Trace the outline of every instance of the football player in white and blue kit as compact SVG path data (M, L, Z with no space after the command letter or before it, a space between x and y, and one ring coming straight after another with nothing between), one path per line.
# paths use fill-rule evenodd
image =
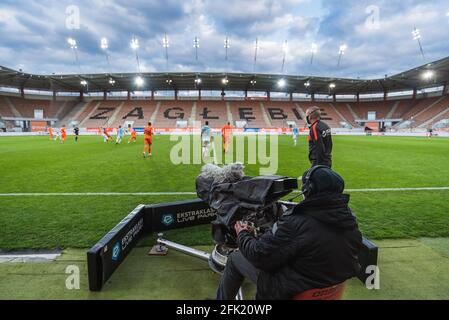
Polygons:
M209 149L211 141L211 129L210 129L208 121L206 121L204 126L202 127L201 132L202 150L202 154L203 158L207 158L209 154Z
M292 130L292 137L294 142L294 146L298 145L297 144L297 140L299 133L299 131L297 127L296 127L292 128L293 127L292 126L291 124L290 127Z
M119 126L117 130L116 144L117 144L121 143L123 136L124 138L125 133L125 129L120 126Z

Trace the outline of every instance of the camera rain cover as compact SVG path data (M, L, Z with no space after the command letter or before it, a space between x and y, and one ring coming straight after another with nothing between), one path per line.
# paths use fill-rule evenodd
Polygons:
M212 222L213 226L213 237L218 242L222 242L229 238L235 241L235 234L233 230L233 226L236 221L241 220L253 222L258 227L260 223L273 223L277 219L278 211L278 207L275 202L292 191L277 187L278 182L289 178L282 176L266 176L250 177L244 176L242 164L228 164L222 168L214 165L205 165L196 180L196 185L197 195L204 201L217 211L217 216L216 220Z

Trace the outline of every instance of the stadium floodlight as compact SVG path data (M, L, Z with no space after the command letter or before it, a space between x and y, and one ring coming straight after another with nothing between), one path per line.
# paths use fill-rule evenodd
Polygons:
M338 64L336 65L340 66L340 62L341 62L342 55L344 55L346 50L347 50L347 45L345 44L341 44L339 47L339 53Z
M139 47L139 40L135 37L133 37L131 41L130 45L133 50L137 50Z
M288 49L288 45L287 40L285 40L282 46L283 56L281 71L281 73L284 73L284 69L286 56Z
M166 83L169 85L171 85L173 81L171 80L173 79L166 79Z
M286 86L286 80L284 78L280 78L282 79L279 79L277 83L278 87L282 88Z
M222 78L222 83L223 85L227 85L229 82L228 78L226 77L224 78Z
M110 85L114 85L115 84L115 80L113 78L109 78L109 83Z
M202 79L198 77L194 80L196 82L194 83L198 85L199 84L201 84L202 80Z
M76 63L77 63L78 67L81 73L82 71L81 66L79 60L77 50L77 41L73 38L69 37L67 40L67 42L72 50L74 54Z
M134 35L133 38L131 40L130 45L133 51L134 50L135 52L136 60L138 71L139 73L140 71L140 64L138 55L139 41Z
M311 59L310 64L313 64L314 55L317 53L318 49L318 47L316 43L312 43L311 46L311 50L310 48L311 54Z
M77 43L75 39L70 37L67 40L68 43L71 49L77 49Z
M336 87L335 83L330 83L329 86L330 89L334 89Z
M108 39L104 37L102 38L101 39L100 45L101 49L106 50L108 49Z
M254 86L254 85L258 82L254 79L250 81L250 84Z
M426 80L431 80L433 78L434 74L434 72L430 70L427 71L423 73L423 78Z
M415 27L413 31L412 32L413 40L417 40L421 38L420 30Z
M195 49L195 56L197 62L198 59L198 54L199 42L199 38L197 37L195 37L193 42L193 46Z
M413 31L412 32L413 40L416 40L418 43L420 51L422 55L423 59L425 58L421 42L421 37L420 30L415 27L417 26L415 26Z
M86 80L81 80L80 83L82 86L86 86L88 84Z
M162 40L162 45L165 50L166 67L166 68L168 72L168 52L169 44L169 40L166 34L165 34L164 38Z
M224 41L225 55L226 69L227 69L228 53L228 49L230 48L230 44L228 36L227 35Z
M304 86L308 88L309 86L310 88L310 81L308 81L304 83Z
M257 61L257 54L259 46L258 43L258 38L256 38L255 43L255 47L254 45L255 50L254 55L253 72L255 73Z
M104 37L100 39L100 48L104 51L106 59L107 64L110 70L110 64L108 52L108 47L109 47L108 43L108 39Z
M137 76L135 79L135 82L136 86L140 87L144 85L144 80L141 76Z

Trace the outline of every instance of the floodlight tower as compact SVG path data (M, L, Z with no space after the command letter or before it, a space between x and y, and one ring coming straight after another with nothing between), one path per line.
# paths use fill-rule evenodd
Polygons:
M420 30L416 28L416 26L415 25L413 32L412 30L412 35L414 40L417 40L421 54L424 60L424 58L425 58L421 42L420 40L421 38Z
M166 68L167 72L168 70L168 52L169 44L169 40L166 34L165 35L162 41L162 45L165 49Z
M288 48L288 44L286 39L282 47L283 55L282 65L281 70L282 75L284 72L285 63L287 50Z
M197 62L198 60L198 54L199 42L199 38L197 37L195 37L193 42L193 46L195 49L195 58Z
M345 44L341 44L339 48L339 55L338 62L337 66L340 66L342 56L344 55L347 48L347 45Z
M255 73L257 60L258 46L258 39L257 37L255 41L255 45L254 49L255 47L254 57L253 72L254 73Z
M228 61L228 49L230 48L230 44L228 36L227 35L224 41L225 55L225 59L226 69L227 71Z
M318 51L318 47L316 43L312 43L311 46L311 50L310 48L311 54L311 58L310 63L312 66L313 62L314 56L317 52Z
M75 60L80 71L81 71L81 68L78 56L77 49L77 41L73 38L69 37L67 40L67 42L69 45L71 50L74 52Z
M138 54L139 45L139 41L134 35L133 37L130 44L131 48L135 51L136 61L139 74L140 72L140 64Z
M100 48L102 49L105 54L106 60L109 69L110 71L110 63L108 51L108 39L104 37L103 37L100 42Z

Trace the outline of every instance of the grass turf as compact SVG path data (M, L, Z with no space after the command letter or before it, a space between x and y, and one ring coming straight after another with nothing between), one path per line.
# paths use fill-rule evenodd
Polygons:
M170 250L166 257L151 257L147 255L148 248L139 247L133 250L127 258L107 282L101 292L89 292L85 250L77 249L67 249L57 261L50 263L0 263L0 299L147 299L202 299L213 298L219 281L219 276L211 271L204 262L192 257ZM449 239L435 238L421 238L414 240L380 240L375 242L379 247L380 286L378 290L369 290L356 278L349 280L343 298L348 300L357 299L449 299ZM65 271L68 266L77 266L80 271L80 289L66 289L66 280L69 275ZM255 286L246 282L243 289L245 299L254 298ZM208 251L210 247L199 248Z
M194 180L202 165L172 165L169 156L171 147L177 144L165 136L155 136L153 158L142 159L142 137L135 143L118 145L102 143L101 137L82 136L77 144L70 135L66 144L62 145L45 137L0 137L0 193L45 192L147 192L194 191ZM139 203L147 204L181 200L195 196L92 196L0 197L0 249L74 247L90 247ZM441 138L436 139L396 137L362 137L334 136L334 169L345 178L347 188L445 187L449 185L449 139ZM365 236L372 239L388 238L437 237L449 236L449 191L414 191L363 193L351 193L351 206L358 217L360 226ZM307 145L304 137L300 138L299 146L293 148L290 136L280 136L279 141L279 160L277 174L298 177L310 166L307 160ZM170 232L170 239L190 245L211 244L209 226L194 228ZM258 175L260 165L249 164L244 171L249 175Z

